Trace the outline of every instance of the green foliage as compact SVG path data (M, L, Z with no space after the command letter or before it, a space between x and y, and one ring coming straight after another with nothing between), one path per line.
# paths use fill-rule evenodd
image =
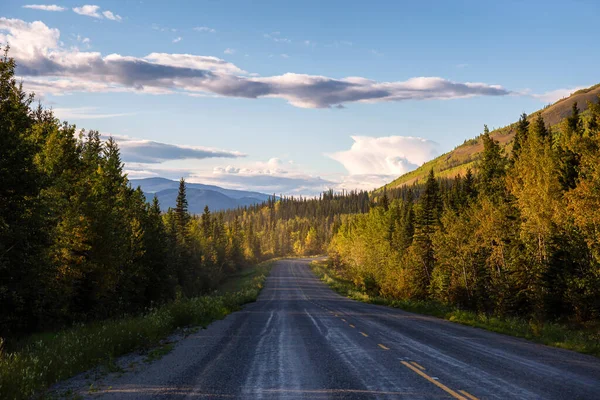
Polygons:
M507 159L504 157L502 148L499 146L498 142L491 137L487 126L485 126L482 137L484 148L482 155L477 167L479 181L478 186L478 191L483 195L496 200L500 200L504 190L504 184L503 179L506 173Z
M481 137L483 149L475 177L469 170L465 178L458 176L454 180L436 178L431 169L426 182L384 191L392 200L389 210L378 206L363 214L346 216L329 245L329 255L339 276L369 296L404 301L429 301L491 317L524 319L539 324L555 321L568 324L595 324L600 318L600 243L599 239L600 210L600 133L595 123L584 124L575 104L570 116L556 129L549 130L540 114L529 123L523 114L519 122L518 151L509 161L498 142L492 138L487 127ZM586 121L600 120L600 105L590 104Z
M529 321L524 318L492 316L467 310L432 300L397 299L388 297L370 295L365 291L351 282L342 278L334 266L326 262L312 262L311 267L317 276L335 291L354 300L397 308L407 311L434 316L465 325L476 327L500 333L523 338L539 343L594 355L600 357L600 330L597 322L575 327L558 323Z
M69 329L53 334L35 335L20 343L17 350L0 352L0 399L26 399L40 393L46 388L54 383L100 364L108 363L115 358L132 351L148 349L147 361L150 362L163 356L171 350L172 344L164 344L157 348L152 348L160 343L177 328L200 325L205 326L217 319L221 319L231 312L239 309L242 305L255 300L262 288L270 267L267 262L253 269L252 277L237 285L234 292L221 291L217 294L175 301L156 308L150 309L140 316L87 324L81 324Z

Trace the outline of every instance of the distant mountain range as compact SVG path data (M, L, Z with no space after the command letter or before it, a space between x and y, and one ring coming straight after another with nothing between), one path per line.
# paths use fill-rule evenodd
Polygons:
M215 211L253 205L266 201L274 196L256 192L228 189L222 188L217 186L194 183L186 183L186 190L189 212L197 214L202 213L205 206L208 206L211 211ZM167 211L169 207L175 207L178 192L179 182L163 178L147 178L143 179L131 179L130 183L133 188L141 187L149 202L156 195L159 201L162 211Z

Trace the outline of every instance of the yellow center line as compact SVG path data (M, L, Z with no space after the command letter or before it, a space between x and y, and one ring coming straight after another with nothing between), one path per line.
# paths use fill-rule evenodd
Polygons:
M424 378L440 388L455 398L461 400L469 400L468 398L463 396L446 386L440 382L434 379L416 367L409 363L405 361L401 361L401 363L415 372Z
M460 392L467 397L472 400L479 400L478 398L472 395L466 391L464 390L459 390L459 392Z
M355 328L355 325L350 324L348 325L352 328Z
M378 344L379 347L385 350L390 350L390 349L382 344Z
M422 370L425 370L425 368L416 362L415 361L412 361L410 362L414 365L418 368Z
M369 337L367 336L369 335L361 331L360 333L365 337Z

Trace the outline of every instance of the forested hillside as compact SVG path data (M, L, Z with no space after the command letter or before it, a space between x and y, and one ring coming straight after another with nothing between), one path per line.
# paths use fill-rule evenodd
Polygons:
M600 311L600 105L597 98L583 119L576 104L572 104L570 115L553 128L548 127L540 113L529 118L524 114L516 125L513 153L507 154L486 128L481 136L483 152L473 171L453 179L437 179L431 169L425 183L381 192L376 206L368 214L346 216L329 247L331 257L342 275L371 294L400 299L431 300L491 315L532 317L537 321L562 319L579 322L599 320Z
M484 146L482 136L467 140L453 150L427 162L418 168L399 177L385 186L389 189L397 188L403 185L409 185L416 182L424 182L432 168L438 177L453 178L460 174L464 176L468 168L472 169L481 156ZM553 127L557 125L571 113L572 107L576 103L580 112L585 115L589 101L594 103L600 94L600 83L589 88L576 91L572 95L531 114L527 117L530 123L535 115L540 112L547 126ZM518 125L514 123L507 126L490 131L490 136L499 142L500 146L508 153L511 151Z

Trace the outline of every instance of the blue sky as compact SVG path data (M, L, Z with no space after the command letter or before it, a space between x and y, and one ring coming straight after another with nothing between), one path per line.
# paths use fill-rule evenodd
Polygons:
M314 194L325 188L373 188L480 133L484 123L494 128L515 121L521 112L532 112L580 87L598 83L598 50L600 3L593 1L420 1L355 2L351 1L97 1L90 3L59 1L46 3L8 0L0 8L0 43L10 43L26 88L36 91L45 105L54 108L58 116L80 127L118 137L130 177L162 176L268 192Z

